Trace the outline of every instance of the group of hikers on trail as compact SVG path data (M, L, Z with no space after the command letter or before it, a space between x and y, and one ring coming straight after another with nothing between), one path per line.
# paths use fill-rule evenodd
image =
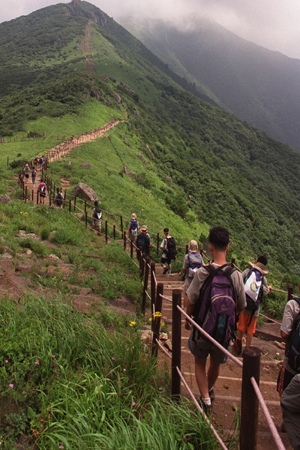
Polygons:
M151 245L152 245L148 231L147 224L140 227L135 213L131 213L131 220L128 226L127 235L128 239L134 243L137 249L137 257L139 261L141 254L145 258L149 256ZM170 235L169 228L164 228L163 232L165 236L161 243L160 248L162 254L161 259L161 263L163 267L163 274L171 273L171 261L176 259L177 251L175 238Z
M272 287L268 285L266 277L268 273L267 264L267 258L261 254L254 263L248 262L249 267L241 273L235 268L227 264L226 257L229 250L229 233L224 227L215 227L210 230L209 239L210 251L213 261L203 266L203 260L198 248L197 242L193 240L188 243L188 252L185 256L182 269L178 275L186 275L183 290L184 294L183 298L184 308L188 316L193 318L195 322L226 350L230 350L232 339L234 350L240 355L242 351L242 338L246 331L246 347L250 347L256 328L260 303L269 292ZM278 376L277 389L281 398L281 405L283 416L283 423L279 429L287 432L293 449L300 450L300 299L295 297L286 304L281 327L281 337L286 343L286 352L282 368ZM218 378L220 370L220 365L226 363L228 356L186 319L185 328L191 332L188 342L188 347L195 360L195 375L200 394L200 404L205 413L210 415L212 411L212 404L215 397L214 386ZM208 355L210 357L208 369L206 366ZM237 326L237 340L234 334Z

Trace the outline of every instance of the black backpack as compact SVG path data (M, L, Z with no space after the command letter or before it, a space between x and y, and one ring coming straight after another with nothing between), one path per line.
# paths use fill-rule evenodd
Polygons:
M94 211L93 218L97 220L100 220L102 216L102 211L100 207L98 206L96 207L95 207Z
M292 331L289 336L285 354L286 354L290 368L295 372L300 373L300 314L299 312L293 323ZM300 306L300 298L293 298Z
M175 237L170 237L165 239L167 239L167 254L170 259L175 259L176 255L177 255L176 242L174 238Z

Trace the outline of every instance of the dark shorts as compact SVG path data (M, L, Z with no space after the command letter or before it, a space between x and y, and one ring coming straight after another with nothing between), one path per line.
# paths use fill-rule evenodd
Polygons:
M169 257L165 257L167 258L162 257L161 259L161 263L163 264L167 263L168 265L171 264L171 258Z
M188 347L194 357L201 359L206 359L210 355L214 362L218 364L224 364L227 362L228 356L212 343L202 338L200 340L194 341L192 338L193 333L191 333L188 342ZM228 345L224 348L229 351L230 346L231 342L229 341Z

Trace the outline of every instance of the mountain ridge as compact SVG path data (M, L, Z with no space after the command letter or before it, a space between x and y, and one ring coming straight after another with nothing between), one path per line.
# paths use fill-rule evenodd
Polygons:
M299 150L300 132L297 119L300 115L300 93L298 82L300 75L300 61L264 48L237 36L216 23L204 21L194 22L194 29L184 32L177 29L174 25L161 21L149 21L138 26L125 19L121 22L138 37L152 51L164 61L168 61L170 68L178 73L183 74L182 67L186 71L188 80L196 80L197 87L205 86L214 96L216 102L253 126L263 130L274 138ZM181 65L181 71L177 68L177 60ZM167 34L169 37L168 41L164 38Z

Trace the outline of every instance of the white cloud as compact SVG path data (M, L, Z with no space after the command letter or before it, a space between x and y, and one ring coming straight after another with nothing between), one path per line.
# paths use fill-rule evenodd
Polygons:
M126 15L133 15L136 21L144 17L160 18L178 23L192 13L194 17L206 15L240 36L273 50L278 50L291 56L300 58L300 4L299 0L129 0L125 2L121 0L91 0L89 1L117 20ZM4 0L1 9L0 21L8 20L55 3L55 0ZM61 0L62 3L68 3L68 0Z

